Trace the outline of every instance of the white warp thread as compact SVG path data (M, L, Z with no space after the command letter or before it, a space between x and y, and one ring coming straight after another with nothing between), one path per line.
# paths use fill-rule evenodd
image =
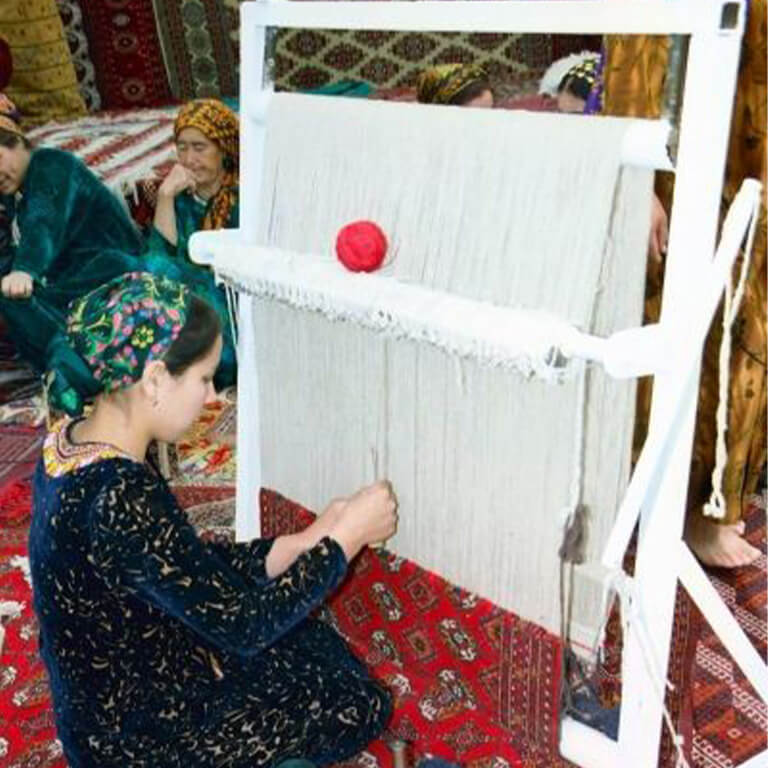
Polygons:
M266 247L315 255L326 264L332 259L336 232L345 224L362 217L376 221L390 238L386 275L406 284L497 306L541 312L600 336L640 323L652 174L634 170L618 173L624 123L620 120L426 106L276 94L268 116L259 241ZM371 456L376 455L379 474L393 480L400 503L400 525L392 549L556 633L559 620L557 585L560 510L568 503L575 457L574 419L580 388L573 378L554 384L535 377L529 381L466 359L457 378L455 358L427 344L401 343L352 322L329 322L323 314L299 311L274 301L257 301L254 312L264 483L315 510L369 481ZM634 384L607 380L599 370L589 372L584 440L583 502L593 511L587 557L599 553L627 479L634 407ZM574 614L586 627L574 630L573 639L591 638L599 621L600 589L583 587L577 577ZM248 285L247 264L242 264L242 283Z

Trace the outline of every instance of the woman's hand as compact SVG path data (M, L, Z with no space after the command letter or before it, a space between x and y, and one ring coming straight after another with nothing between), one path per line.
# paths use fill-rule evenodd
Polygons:
M275 540L266 560L266 571L269 578L276 578L292 565L300 555L316 546L319 541L327 536L336 540L342 548L348 562L367 544L383 541L392 536L397 526L397 501L389 481L383 481L363 488L351 497L333 500L313 524L299 533L280 536Z
M12 271L3 277L0 283L0 291L4 297L8 298L17 299L29 298L33 292L33 279L29 274L21 271Z
M177 195L186 190L194 191L195 187L195 179L192 173L180 163L176 163L163 181L158 190L158 197L175 198Z
M654 193L652 202L651 219L648 252L650 258L656 262L660 262L667 249L668 233L668 218L663 206L657 195Z
M188 190L193 192L195 188L195 179L191 172L180 163L176 163L163 181L158 190L157 201L153 222L156 229L174 248L178 242L178 232L175 211L175 199L181 192Z
M363 488L340 504L333 512L336 519L330 524L328 535L340 543L348 562L366 545L386 540L394 534L397 526L397 501L391 485L388 481L381 481Z
M349 500L348 498L339 498L333 500L326 508L305 531L307 539L306 548L309 549L316 545L323 538L332 534L330 533L338 523Z

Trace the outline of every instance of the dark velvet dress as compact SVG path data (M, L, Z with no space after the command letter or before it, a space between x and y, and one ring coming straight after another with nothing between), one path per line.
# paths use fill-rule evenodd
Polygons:
M201 542L163 479L150 468L103 444L74 444L69 437L72 421L64 421L48 436L35 478L34 507L29 546L35 607L40 624L41 653L49 673L58 733L71 768L270 767L288 758L303 757L321 765L340 761L360 751L385 728L391 709L390 695L374 681L332 628L308 616L343 579L347 564L339 544L326 537L275 580L267 577L264 564L273 540L227 545Z

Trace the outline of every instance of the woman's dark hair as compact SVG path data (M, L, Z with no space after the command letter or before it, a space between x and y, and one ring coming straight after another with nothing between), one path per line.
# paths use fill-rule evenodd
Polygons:
M32 144L27 137L2 128L0 128L0 146L10 149L14 148L20 143L28 150L32 148Z
M591 80L580 75L573 75L568 73L560 82L557 92L560 93L566 91L578 99L587 100L594 84L594 78Z
M188 305L186 322L179 335L171 345L163 359L169 373L173 376L180 376L192 365L206 356L213 347L216 340L222 331L218 315L211 305L196 295L192 295Z
M455 94L449 103L453 105L461 106L466 104L488 91L492 92L491 86L487 80L483 79L473 80Z

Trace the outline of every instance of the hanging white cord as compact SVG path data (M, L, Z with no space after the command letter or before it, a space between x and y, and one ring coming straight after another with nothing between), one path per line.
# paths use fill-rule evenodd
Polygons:
M722 487L724 472L728 457L726 440L728 412L729 384L731 344L731 328L736 319L745 289L759 216L760 197L756 196L754 204L751 222L747 237L739 279L734 295L730 275L726 283L722 323L722 338L719 353L719 379L718 383L719 398L716 416L717 423L716 456L715 466L712 473L712 491L709 501L702 507L705 516L722 519L726 516L727 506Z
M236 360L238 362L239 347L238 342L238 329L236 319L236 311L237 301L234 289L231 284L225 281L224 283L230 326L232 334Z
M641 610L634 580L621 569L614 569L607 574L605 585L605 594L609 596L613 591L619 599L623 636L626 640L629 634L631 624L634 628L645 666L662 705L663 718L677 753L676 768L690 768L683 751L683 737L676 732L672 718L666 706L665 693L667 689L671 690L675 688L660 670L661 666L656 657L650 635ZM607 621L607 610L598 636L602 637ZM610 601L603 603L606 608Z
M587 362L579 359L578 365L581 369L577 374L577 389L575 409L575 420L573 450L573 460L568 503L562 510L562 518L564 531L568 530L573 523L582 497L583 469L584 455L584 435L586 416L586 394Z

